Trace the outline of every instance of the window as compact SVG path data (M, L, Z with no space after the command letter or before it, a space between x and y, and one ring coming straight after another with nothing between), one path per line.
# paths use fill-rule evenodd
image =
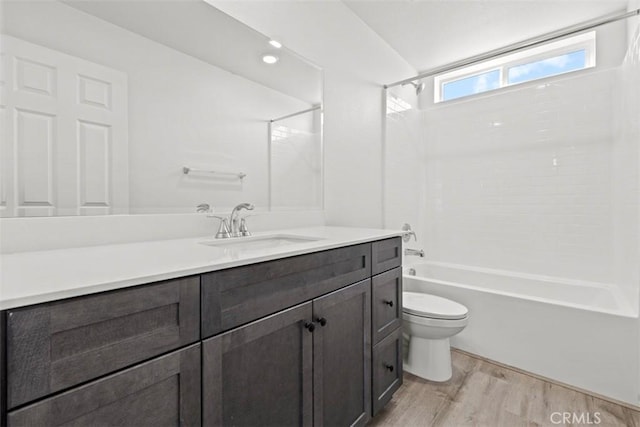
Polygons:
M434 103L447 101L526 82L588 68L595 67L595 31L587 33L543 45L445 73L435 77Z

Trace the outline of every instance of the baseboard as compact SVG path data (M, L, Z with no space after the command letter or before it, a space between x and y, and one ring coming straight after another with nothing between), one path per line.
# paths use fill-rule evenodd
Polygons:
M640 407L632 404L609 397L601 395L597 393L564 383L547 377L526 371L516 367L512 366L481 356L456 348L452 347L451 350L465 355L474 358L493 364L502 368L507 369L544 381L551 383L555 385L588 395L614 404L619 405L634 411L640 412Z

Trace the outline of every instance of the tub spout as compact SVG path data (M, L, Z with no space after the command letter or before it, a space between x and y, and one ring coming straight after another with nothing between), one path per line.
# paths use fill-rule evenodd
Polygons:
M424 250L410 249L408 248L404 250L404 254L407 256L418 256L424 258L425 256Z

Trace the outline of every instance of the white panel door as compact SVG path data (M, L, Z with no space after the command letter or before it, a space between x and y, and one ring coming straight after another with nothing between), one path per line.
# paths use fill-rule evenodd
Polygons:
M2 75L0 79L0 136L0 216L90 215L128 212L128 144L127 79L124 73L12 37L2 35Z

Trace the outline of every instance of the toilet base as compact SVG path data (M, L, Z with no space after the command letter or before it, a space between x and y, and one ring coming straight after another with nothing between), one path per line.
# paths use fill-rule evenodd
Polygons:
M442 382L449 380L452 376L452 368L449 338L439 339L434 340L411 336L408 343L408 352L405 352L406 357L404 362L403 369L412 374L431 381Z

